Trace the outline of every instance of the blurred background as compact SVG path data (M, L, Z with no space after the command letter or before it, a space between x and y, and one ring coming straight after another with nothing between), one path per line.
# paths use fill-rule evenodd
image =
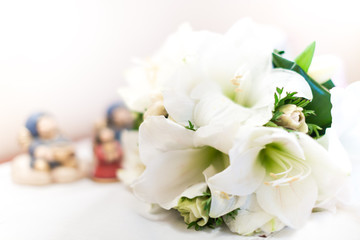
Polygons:
M162 44L170 33L175 32L180 23L189 22L195 30L206 29L223 33L236 21L243 17L252 17L256 22L274 25L287 32L290 48L297 54L314 39L317 43L316 54L335 54L343 60L346 78L348 82L360 80L360 18L357 1L305 0L186 0L66 0L59 1L38 0L0 0L0 162L10 159L20 151L16 141L17 133L30 113L41 110L53 113L65 135L75 140L92 135L93 122L102 116L109 103L118 99L117 89L124 84L123 72L130 66L133 57L145 58L152 55Z

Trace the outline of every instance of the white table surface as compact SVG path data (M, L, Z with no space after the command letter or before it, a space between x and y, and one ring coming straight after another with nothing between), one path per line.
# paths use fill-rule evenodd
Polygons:
M87 178L71 184L57 184L39 187L17 185L13 183L10 176L11 171L10 163L0 164L0 240L103 240L122 239L131 240L148 239L161 240L178 239L184 240L215 239L219 240L236 239L243 239L239 236L231 233L224 227L214 230L209 229L204 231L187 230L185 225L179 216L172 214L160 221L153 221L146 218L141 214L146 206L139 202L126 187L119 183L104 184L96 183ZM269 239L316 240L330 239L360 240L360 209L359 205L340 210L336 214L325 212L313 214L308 222L302 229L295 231L287 228Z

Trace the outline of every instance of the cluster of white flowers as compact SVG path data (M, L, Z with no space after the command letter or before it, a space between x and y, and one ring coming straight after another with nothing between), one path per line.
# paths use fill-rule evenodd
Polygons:
M178 31L169 38L157 54L147 61L139 61L137 66L127 72L128 87L120 89L121 95L131 110L143 114L144 120L139 128L139 156L145 167L144 173L131 185L135 195L146 202L156 204L165 209L177 209L183 217L186 223L197 228L212 224L225 223L231 231L242 235L265 234L280 230L284 227L299 228L304 224L314 209L333 209L343 194L351 170L347 154L337 136L353 143L349 126L355 126L352 116L343 115L349 122L346 129L340 128L340 119L334 119L334 128L328 128L324 136L318 138L310 137L304 109L297 104L301 99L310 102L313 98L312 88L303 76L294 71L272 66L272 50L284 48L285 40L284 34L276 29L256 24L247 18L240 21L223 35L205 31L194 31L187 25L182 25ZM295 104L284 104L278 108L281 116L274 116L275 106L281 99L281 93L292 94L289 99L299 99ZM332 111L341 112L353 99L339 100L344 93L336 89L337 100ZM359 84L348 91L360 92Z

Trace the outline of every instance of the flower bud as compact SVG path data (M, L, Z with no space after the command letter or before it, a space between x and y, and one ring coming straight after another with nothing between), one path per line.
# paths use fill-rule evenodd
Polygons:
M207 197L197 197L192 199L184 198L180 199L180 200L177 207L175 207L180 213L183 218L184 216L184 220L186 224L189 224L196 221L199 226L205 226L209 219L209 217L208 213L204 210L205 204Z
M146 119L147 117L154 116L160 116L162 115L166 117L168 116L168 114L165 108L162 95L159 94L152 97L152 103L149 107L145 112L143 118Z
M281 106L278 110L283 113L276 122L277 125L286 128L294 130L305 133L309 132L308 131L308 127L305 121L305 117L303 112L303 108L297 106L293 104L288 104Z

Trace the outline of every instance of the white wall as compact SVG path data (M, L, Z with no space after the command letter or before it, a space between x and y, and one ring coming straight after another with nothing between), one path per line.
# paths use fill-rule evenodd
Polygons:
M66 134L73 138L80 138L91 134L93 121L101 116L108 103L117 99L116 90L123 82L122 72L128 67L132 56L147 57L161 45L169 33L173 32L180 23L188 21L197 29L206 29L223 32L240 17L249 16L261 23L276 24L288 33L290 42L295 52L300 50L313 40L317 41L318 53L333 53L344 59L349 81L360 80L358 65L360 61L360 18L356 1L302 0L253 0L249 1L233 0L77 0L63 0L59 1L43 0L0 0L0 159L10 157L19 150L15 141L17 131L31 112L38 110L53 112Z

